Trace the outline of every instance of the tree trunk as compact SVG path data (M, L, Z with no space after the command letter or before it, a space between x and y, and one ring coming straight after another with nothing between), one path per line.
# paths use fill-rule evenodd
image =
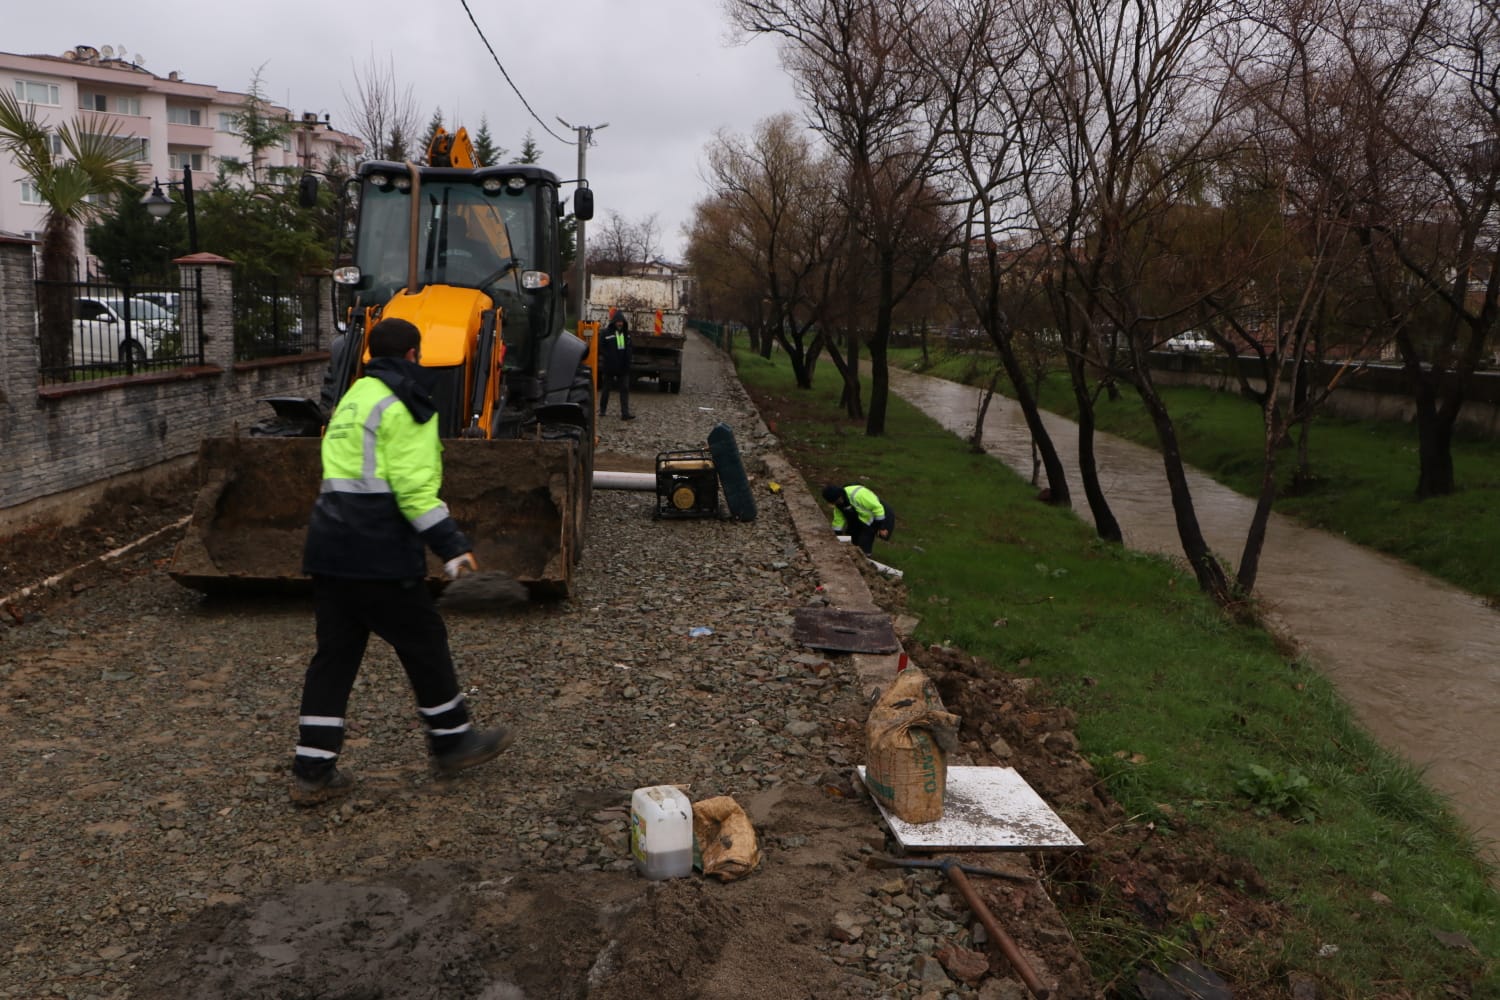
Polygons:
M1419 447L1419 476L1416 494L1419 499L1450 495L1455 491L1455 475L1451 449L1455 407L1448 409L1438 406L1429 386L1425 385L1417 398L1416 417Z
M866 436L884 436L885 421L889 392L889 374L887 356L887 344L878 337L870 343L870 363L872 378L871 398L866 428Z
M1253 591L1258 574L1259 560L1263 552L1268 522L1276 495L1276 475L1278 459L1284 436L1282 424L1273 390L1263 405L1263 425L1265 432L1263 451L1262 474L1256 505L1247 533L1235 582L1241 594L1248 595Z
M846 363L842 370L844 381L841 403L850 419L862 419L864 414L859 374L859 337L853 328L848 328L847 333L847 352Z
M1228 608L1237 602L1238 597L1222 567L1206 542L1195 512L1174 426L1169 413L1149 382L1143 380L1135 385L1152 419L1161 449L1176 525L1185 556L1202 591L1222 607Z
M1096 527L1096 534L1103 540L1119 543L1123 542L1122 530L1104 494L1099 478L1095 447L1096 427L1094 401L1088 389L1082 360L1070 351L1068 362L1077 407L1078 442L1077 447L1080 474L1087 502Z
M1048 503L1060 506L1070 506L1071 499L1065 470L1043 422L1036 398L1030 390L1026 377L1007 338L1003 338L997 345L1002 363L1016 396L1016 400L1023 413L1033 444L1038 450L1047 475Z
M894 305L894 263L890 254L882 252L881 256L878 281L875 328L869 341L872 381L871 397L866 426L866 436L884 436L888 401L889 383L887 355Z
M972 453L984 454L984 427L988 409L993 398L1000 373L998 369L992 373L987 386L982 390L979 400L975 425L968 442Z
M44 369L60 370L71 364L72 332L72 311L71 300L75 292L70 285L78 280L73 234L70 221L49 216L43 232L40 268L42 283L38 288L39 354L40 366Z

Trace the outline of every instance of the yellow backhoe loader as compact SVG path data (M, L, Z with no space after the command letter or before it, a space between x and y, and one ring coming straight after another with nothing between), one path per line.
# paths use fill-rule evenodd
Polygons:
M354 201L355 234L352 264L336 269L334 279L353 291L344 331L335 340L320 397L269 399L276 416L248 436L204 441L199 456L200 490L190 524L168 571L178 582L209 594L304 588L308 582L300 568L306 521L321 483L319 436L334 405L363 370L365 331L382 316L408 319L422 331L421 363L428 371L445 445L442 498L473 541L481 569L505 571L526 585L534 597L565 596L583 545L592 476L595 391L587 343L565 330L560 234L562 182L549 171L530 165L480 166L463 128L452 134L440 129L428 147L428 165L377 160L361 163L343 194ZM592 217L592 191L581 185L573 196L573 216ZM442 574L434 558L428 569L435 586ZM316 196L316 182L304 181L304 197Z

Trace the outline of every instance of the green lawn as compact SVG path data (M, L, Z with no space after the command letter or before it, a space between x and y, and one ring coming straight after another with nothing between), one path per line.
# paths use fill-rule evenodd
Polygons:
M1415 496L1418 460L1415 428L1407 424L1358 422L1320 416L1311 432L1313 482L1297 494L1290 493L1292 454L1280 464L1280 490L1274 509L1400 559L1500 605L1500 542L1500 442L1459 437L1453 448L1458 493L1420 501ZM1233 394L1194 388L1160 389L1172 413L1185 461L1247 496L1258 492L1262 435L1260 413L1254 404ZM1128 390L1118 401L1102 401L1096 412L1099 430L1155 448L1156 436L1137 398ZM926 373L973 384L986 380L995 363L985 356L932 354ZM1045 381L1040 396L1044 408L1069 417L1076 415L1072 394L1062 374ZM892 364L919 370L920 350L893 349Z
M891 397L886 436L873 439L840 412L833 372L821 372L812 392L795 390L786 363L741 354L739 372L807 481L867 481L909 517L876 557L904 570L912 613L921 617L917 642L956 645L1006 671L1039 678L1046 698L1075 709L1080 746L1126 811L1165 838L1201 838L1253 864L1288 917L1273 935L1236 935L1236 955L1215 951L1221 915L1206 910L1175 913L1170 927L1143 926L1123 902L1105 900L1066 912L1101 981L1118 981L1143 960L1168 961L1186 949L1239 970L1264 969L1265 989L1236 996L1285 996L1287 970L1313 972L1322 998L1500 997L1500 898L1456 821L1411 769L1384 752L1358 728L1328 682L1302 662L1288 660L1265 632L1232 623L1196 590L1193 580L1163 560L1101 543L1073 513L1036 502L1033 489L999 461L971 454L962 442L902 400ZM1441 943L1437 933L1471 943L1475 952Z

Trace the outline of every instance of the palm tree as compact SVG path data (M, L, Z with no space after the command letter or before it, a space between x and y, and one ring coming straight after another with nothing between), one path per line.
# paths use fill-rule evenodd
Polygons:
M130 143L119 135L114 124L89 115L51 129L37 118L35 105L24 105L11 93L0 92L0 149L12 156L48 207L41 242L41 277L43 284L39 297L41 362L43 368L67 366L71 339L68 289L61 284L75 280L77 265L76 229L102 209L102 197L135 182L135 159ZM60 154L53 153L53 134L63 150Z

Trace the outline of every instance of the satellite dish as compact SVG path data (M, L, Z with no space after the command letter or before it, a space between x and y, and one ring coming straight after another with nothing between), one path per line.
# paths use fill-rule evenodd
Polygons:
M112 46L108 45L104 45L101 50L102 57L107 60L114 58L114 50Z

